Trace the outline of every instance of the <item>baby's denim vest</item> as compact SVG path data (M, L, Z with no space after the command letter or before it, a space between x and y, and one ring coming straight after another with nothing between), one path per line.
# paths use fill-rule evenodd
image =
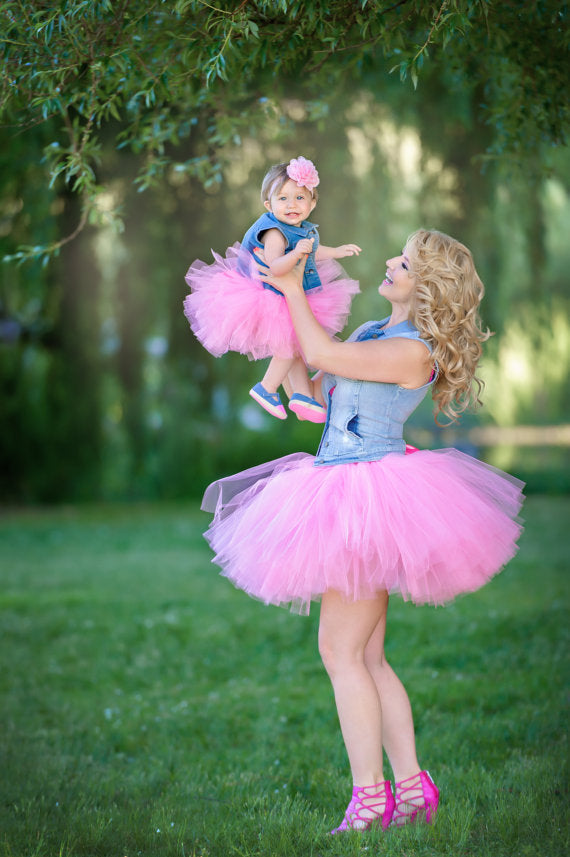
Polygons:
M307 260L304 272L303 283L303 291L308 291L322 285L316 268L315 253L319 244L318 225L305 220L299 227L280 222L271 212L266 212L254 223L246 233L242 241L242 246L251 253L255 247L262 247L261 238L262 233L272 228L278 229L283 235L287 243L284 253L290 252L301 238L314 238L313 249ZM263 283L264 287L281 294L268 283Z
M423 399L437 377L437 372L428 383L416 389L406 389L397 384L354 380L328 374L323 377L323 393L328 404L327 419L315 461L315 465L324 465L377 460L392 452L404 453L403 427L406 420ZM421 340L432 351L431 345L421 338L418 330L408 320L385 329L387 318L379 322L371 321L361 326L349 337L348 341L362 341L371 339L400 337Z

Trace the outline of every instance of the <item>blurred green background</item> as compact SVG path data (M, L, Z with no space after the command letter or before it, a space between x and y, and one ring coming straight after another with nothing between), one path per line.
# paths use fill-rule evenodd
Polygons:
M500 857L566 854L563 692L568 685L565 586L570 479L570 159L568 155L568 4L552 0L515 3L480 0L214 0L0 0L0 257L0 519L3 729L0 855L29 857L190 854L205 857L371 853ZM315 161L321 180L315 217L324 244L359 243L364 251L344 266L362 284L346 331L390 311L377 292L388 259L420 225L445 230L470 246L486 288L483 317L495 334L484 347L484 407L448 430L436 427L428 401L412 416L405 439L419 446L456 445L527 480L526 525L519 554L494 584L440 612L393 601L389 655L412 688L419 749L443 789L439 825L398 830L378 840L326 836L342 809L347 766L325 674L316 661L317 609L303 622L278 609L265 610L217 576L201 533L208 524L198 500L207 482L272 457L317 448L319 426L270 419L246 394L265 368L233 353L215 360L194 339L182 311L187 267L237 242L260 212L259 185L269 165L301 154Z
M364 248L361 257L344 261L347 272L360 281L362 293L355 301L347 333L364 320L386 316L389 306L376 294L388 258L399 251L409 233L421 226L448 231L471 247L486 290L482 316L496 335L486 344L481 373L486 382L482 411L465 417L454 431L436 428L428 402L412 418L406 440L421 446L458 445L527 480L529 491L567 492L569 488L570 246L569 151L546 140L527 160L485 158L493 137L478 108L486 94L475 86L455 85L452 66L426 64L416 91L379 63L336 82L334 96L320 104L292 84L279 87L266 73L265 82L273 108L260 128L244 128L220 142L221 167L205 180L171 164L143 194L134 182L145 154L115 145L122 123L111 115L99 130L100 150L96 159L98 224L86 228L45 265L39 260L4 264L0 271L0 392L2 501L16 503L199 497L206 483L219 476L298 449L315 451L320 428L293 420L278 424L251 402L246 391L262 376L263 368L234 353L214 360L194 338L182 313L186 270L196 258L207 260L239 239L261 211L258 191L268 165L300 155L313 159L321 174L320 199L314 214L324 244L356 242ZM49 122L0 129L0 250L9 256L23 245L48 244L72 233L80 217L80 200L61 179L50 184L44 150L54 134ZM188 162L203 150L208 130L177 141L176 162ZM104 215L120 208L126 229L119 233Z

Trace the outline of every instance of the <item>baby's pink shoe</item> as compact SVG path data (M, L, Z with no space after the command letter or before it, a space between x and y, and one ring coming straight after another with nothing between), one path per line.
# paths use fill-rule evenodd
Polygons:
M273 416L283 420L287 418L287 414L284 407L281 402L280 397L278 393L268 393L259 381L249 392L249 395L269 413Z
M295 392L291 397L289 403L289 407L291 411L295 412L299 419L307 420L316 423L324 423L326 420L326 408L313 398Z

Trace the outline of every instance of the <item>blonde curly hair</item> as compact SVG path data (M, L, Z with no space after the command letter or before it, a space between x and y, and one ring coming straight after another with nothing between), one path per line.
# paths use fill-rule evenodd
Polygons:
M433 230L420 229L409 236L406 246L411 272L417 280L410 319L420 332L422 337L433 346L433 356L439 367L439 374L433 388L436 423L441 412L453 422L467 409L482 404L479 397L484 383L475 373L482 351L481 344L493 334L487 329L483 330L479 314L479 305L484 295L484 286L478 275L469 249L446 234Z

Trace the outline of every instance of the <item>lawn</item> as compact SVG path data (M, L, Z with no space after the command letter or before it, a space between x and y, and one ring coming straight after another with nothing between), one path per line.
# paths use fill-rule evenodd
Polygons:
M565 691L568 685L566 578L569 552L570 498L532 496L525 505L526 529L517 558L488 587L445 608L418 608L394 598L390 610L388 656L407 685L415 711L420 758L441 787L442 799L436 825L330 838L327 833L342 817L350 792L349 771L339 733L330 687L316 651L317 604L306 618L253 602L218 575L201 534L208 519L193 506L174 505L81 507L4 512L0 525L0 679L2 692L0 854L5 857L315 857L382 854L403 857L561 857L568 854Z

